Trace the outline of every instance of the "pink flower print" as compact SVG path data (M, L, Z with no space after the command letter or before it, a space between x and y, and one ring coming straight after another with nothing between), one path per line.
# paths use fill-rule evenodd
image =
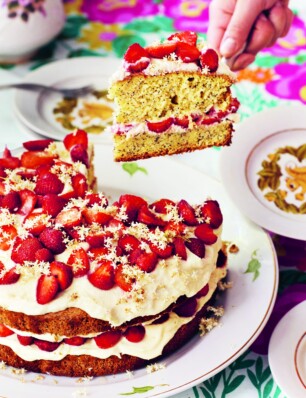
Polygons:
M273 95L283 99L294 100L298 100L301 102L306 104L306 62L302 65L284 64L280 64L275 67L275 72L278 78L267 83L266 87L267 91Z
M289 32L285 37L279 38L274 46L263 51L268 52L273 55L279 57L287 57L292 56L298 54L302 50L306 50L306 25L304 21L296 16L295 16L293 20L292 25Z
M87 15L90 20L100 22L107 24L122 23L128 23L136 17L148 16L157 14L159 9L157 4L154 4L153 0L148 0L144 1L140 0L84 0L81 10Z
M169 17L174 19L174 26L176 30L188 30L201 32L205 33L207 31L208 25L209 16L208 11L211 0L164 0L163 4L164 10L164 14Z

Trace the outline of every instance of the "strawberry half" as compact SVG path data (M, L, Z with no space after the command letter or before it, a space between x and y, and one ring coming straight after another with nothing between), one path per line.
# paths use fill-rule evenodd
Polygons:
M126 214L127 214L128 218L127 222L131 222L136 220L138 212L142 206L148 204L145 200L138 196L127 194L123 195L121 195L119 199L119 203L120 207L124 206Z
M50 172L42 175L38 177L38 178L35 189L35 193L40 195L53 194L59 194L63 191L64 187L64 185L62 181L58 178L58 176Z
M205 244L209 245L213 244L217 241L218 237L213 231L212 227L207 224L202 224L196 227L194 232L196 237L202 240Z
M26 151L28 152L24 152L21 156L21 166L30 169L36 169L40 166L45 165L53 165L55 158L56 160L56 156L50 154L43 151Z
M21 345L26 346L30 345L34 343L34 338L30 336L25 336L17 335L17 337Z
M13 157L10 150L6 147L3 152L3 155L1 159L0 157L0 167L2 167L5 169L14 169L20 166L20 159L16 157Z
M88 256L86 252L83 248L79 248L74 250L69 257L67 263L72 269L72 270L74 277L80 277L85 275L89 272L90 266Z
M34 213L30 213L24 220L23 224L27 231L34 235L39 235L46 227L47 221L48 223L48 218L46 218L46 214L42 212L38 212Z
M77 336L76 337L66 338L64 339L64 343L70 345L75 346L79 346L83 345L86 341L86 338Z
M186 117L178 118L174 118L174 124L179 126L183 128L188 128L189 124L189 120L188 116L184 116Z
M62 343L55 342L45 341L37 339L36 340L35 338L34 343L39 349L44 351L51 352L55 351L60 345Z
M124 234L126 235L121 236L118 241L118 245L123 251L123 252L127 254L134 250L138 249L140 245L140 241L134 236L129 234Z
M21 204L21 199L19 193L15 191L12 191L3 196L1 203L1 205L3 208L7 208L11 213L15 212L20 208Z
M168 199L161 199L151 204L150 206L155 212L163 214L167 214L168 213L168 209L174 206L175 206L175 202L172 201Z
M129 63L131 64L135 63L141 59L142 58L149 58L149 55L147 51L141 46L137 43L134 43L129 47L124 55L124 60Z
M111 289L114 285L115 284L114 273L114 269L111 262L107 260L102 260L104 261L101 261L99 266L94 271L88 275L88 279L90 283L99 289L103 290L107 290Z
M145 327L142 325L137 325L135 326L131 326L126 329L123 335L129 341L135 343L137 343L143 340L145 336Z
M70 267L64 263L57 261L53 261L50 265L50 271L52 275L56 277L59 285L60 290L64 290L68 288L71 284L73 279L73 275L71 267Z
M82 220L82 211L75 207L71 207L73 208L63 210L56 216L55 223L60 225L66 228L72 228L80 225Z
M66 246L64 242L64 236L62 232L62 231L49 227L48 227L40 234L39 239L43 244L46 248L50 249L53 253L58 254L62 253L66 248Z
M134 284L135 280L129 276L124 272L123 266L122 264L118 264L115 270L114 280L116 285L120 287L122 290L127 291L131 291L133 287L133 282Z
M142 270L148 273L152 272L156 267L158 260L158 256L154 253L148 253L144 252L140 254L139 255L136 260L136 264L135 265L137 266Z
M218 202L214 200L207 200L201 208L201 211L204 218L207 223L214 229L215 229L219 228L223 221L223 218Z
M122 336L121 332L116 330L112 331L105 332L98 336L94 338L95 342L99 348L105 349L110 348L114 346L118 343Z
M24 142L23 145L24 148L30 151L42 151L46 149L54 141L49 139L45 139L41 140L35 140Z
M87 149L81 144L76 144L72 146L70 150L70 155L73 162L80 162L84 164L88 169L89 165L89 161Z
M184 42L177 42L176 54L184 63L188 63L193 62L198 60L201 54L197 47L194 46Z
M198 257L203 258L205 257L205 246L203 242L200 239L196 238L192 238L185 242L187 248Z
M192 46L195 46L197 41L197 35L195 32L189 31L182 31L184 32L180 32L170 35L172 36L169 36L168 40L180 41L181 42L187 43Z
M35 258L37 261L44 262L51 262L54 260L54 256L52 252L49 249L44 248L37 250L35 253Z
M106 213L101 211L97 211L90 208L85 208L83 212L83 215L87 223L90 224L97 223L101 225L105 225L106 224L113 218L112 215Z
M42 274L38 280L36 291L36 299L38 303L42 305L46 304L50 302L55 298L57 294L60 289L59 283L57 277L53 275L48 275Z
M0 260L0 274L2 275L0 278L0 285L6 285L15 283L19 280L20 274L16 273L16 268L14 267L7 271L2 276L3 269L4 271L4 266L2 262Z
M173 242L174 248L174 250L175 254L183 260L186 260L187 258L187 252L184 240L182 238L178 237L176 238L175 238Z
M140 72L147 68L150 63L150 60L148 59L143 59L145 60L140 60L132 64L129 64L127 68L128 71L134 73Z
M15 227L11 225L5 225L1 227L0 228L0 249L4 251L5 251L9 250L11 246L13 241L17 235L17 231Z
M16 249L16 251L12 252L12 259L17 263L22 264L26 261L34 262L36 260L35 255L36 251L42 248L42 246L40 242L37 238L31 237L29 237L22 241L21 242Z
M194 226L199 224L198 223L195 212L194 208L185 200L182 200L178 202L177 207L180 217L182 217L184 223L190 226Z
M200 63L202 67L203 68L208 67L210 72L212 73L216 71L218 68L219 63L219 59L218 55L215 50L211 49L207 49L204 53L201 53L200 58Z
M62 210L66 203L64 199L55 194L48 194L43 196L42 203L42 208L45 213L52 216L52 217L56 217L61 210Z
M137 221L145 224L151 226L165 226L166 224L167 223L160 218L159 218L152 212L150 210L147 205L143 205L139 211L138 213L137 220Z
M72 186L74 191L74 195L77 197L84 198L86 193L88 190L88 185L85 176L81 173L79 173L72 177Z
M175 41L166 41L168 42L161 43L155 46L150 46L145 48L149 55L154 58L158 58L160 59L171 54L175 52L177 46L177 42Z
M0 337L7 337L13 334L15 333L4 325L0 323Z
M160 247L155 245L150 242L149 245L152 252L158 255L158 257L165 259L169 258L172 255L173 251L173 246L172 244L168 244L163 248Z
M20 191L19 190L19 194L21 199L21 205L18 211L18 215L19 214L26 216L32 212L37 202L37 195L33 192L28 189L24 189Z
M146 123L149 130L157 133L161 133L169 129L173 123L173 118L170 117L170 118L162 120L163 121L157 122L148 122Z
M183 317L190 317L194 315L196 311L197 305L197 300L195 297L191 297L193 298L190 298L185 302L177 307L173 310L178 316Z
M66 136L63 141L65 147L69 152L73 146L79 144L83 146L87 151L88 147L88 136L86 132L80 129L75 132L71 133L67 135Z

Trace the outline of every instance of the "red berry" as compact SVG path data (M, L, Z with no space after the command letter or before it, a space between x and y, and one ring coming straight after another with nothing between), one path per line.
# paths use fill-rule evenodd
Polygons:
M185 242L187 248L198 257L203 258L205 257L205 246L203 242L199 239L195 238L192 238Z
M189 31L182 31L184 32L179 32L171 35L168 39L169 40L180 41L186 43L187 43L190 45L195 46L197 41L197 35L195 32Z
M90 266L88 256L86 252L83 248L78 248L73 251L69 257L67 263L72 269L72 270L74 277L80 277L85 275L89 272Z
M167 214L170 208L174 206L175 206L175 202L172 201L168 199L161 199L151 204L150 206L155 212L163 214Z
M178 212L184 223L188 225L193 226L197 225L198 223L195 212L194 208L185 200L182 200L177 203Z
M44 212L52 216L52 217L56 217L58 213L62 210L65 205L65 200L55 194L48 194L43 196L42 203L42 208Z
M42 212L34 212L30 214L25 218L23 223L26 230L30 232L30 233L34 235L39 235L46 227L47 222L48 224L48 219L46 214Z
M183 304L182 304L177 307L173 310L178 316L183 317L190 317L194 315L196 311L197 305L197 299L194 297L187 299Z
M158 256L154 253L149 253L143 252L137 257L136 261L136 265L142 270L148 273L152 272L156 267L158 260Z
M26 261L30 261L33 262L36 260L35 255L36 251L42 248L42 246L40 242L37 238L32 237L29 238L27 238L20 243L16 249L16 254L12 255L12 259L17 263L22 264Z
M97 224L103 225L107 224L113 217L113 216L104 212L91 209L92 208L87 208L83 210L83 215L85 219L88 224L99 223Z
M196 298L200 298L206 296L209 290L209 284L207 284L199 291L198 292L195 296Z
M215 50L211 49L207 49L205 52L200 55L200 63L202 67L203 68L208 67L210 72L212 73L216 71L218 68L219 63L219 59L218 55Z
M37 250L35 253L35 259L40 262L51 262L54 260L54 256L50 250L45 248L44 248Z
M169 129L173 123L173 118L170 117L159 122L147 122L147 126L149 130L157 133L161 133Z
M65 148L69 151L74 145L81 144L87 151L88 145L88 137L86 132L82 130L78 130L75 132L71 133L67 135L66 136L63 141L64 143Z
M126 214L127 214L128 218L127 222L131 222L136 220L138 212L142 206L148 204L145 200L138 196L127 194L123 195L121 195L119 199L119 203L120 207L124 206Z
M45 341L36 339L35 338L34 343L39 349L44 351L51 352L55 351L60 345L61 343Z
M142 58L149 58L149 55L147 51L137 43L134 43L129 47L124 55L124 60L129 63L131 64L135 63L141 59Z
M118 264L115 270L115 277L114 275L115 284L125 291L131 291L135 280L128 275L124 272L124 268L122 264Z
M7 337L13 334L15 333L4 325L0 323L0 337Z
M189 120L188 116L184 116L186 117L178 118L174 118L174 124L179 126L183 128L188 128L189 126Z
M45 166L49 165L50 166L54 163L54 159L56 159L56 156L50 154L43 151L26 151L28 152L24 152L21 156L21 166L28 169L36 169L40 166L44 165Z
M102 202L104 207L106 208L108 205L108 201L106 197L101 197L101 195L96 193L91 193L87 192L85 196L85 198L88 202L89 207L90 206L92 206L95 204L102 206Z
M174 250L175 254L183 260L186 260L187 258L187 253L185 243L183 239L179 237L176 237L173 242L174 246Z
M114 330L115 331L111 331L105 332L98 336L94 338L95 341L98 347L104 349L110 348L114 346L118 343L122 336L120 331Z
M0 158L0 167L2 167L5 169L15 169L19 167L21 163L19 158L15 157L13 157L10 155L10 151L7 153L6 154L4 149L3 158Z
M36 298L38 303L42 305L46 304L52 301L56 296L60 288L58 280L56 276L43 274L38 280L36 291Z
M177 42L175 41L170 41L168 42L160 43L160 44L153 46L146 47L146 50L151 57L156 58L163 58L175 52L177 46Z
M25 189L20 191L19 190L19 194L21 199L21 205L18 211L18 215L19 214L26 216L32 212L37 202L37 195L33 192L27 189Z
M145 327L142 325L138 325L136 326L131 326L126 329L123 335L129 341L135 343L137 343L143 340L145 336Z
M51 194L59 194L63 191L64 187L64 185L62 181L58 178L58 176L50 172L42 175L38 177L38 178L35 189L36 194L42 195Z
M201 208L201 210L202 214L205 219L206 222L214 229L215 229L219 228L223 221L223 218L218 202L214 200L207 200Z
M196 237L202 240L205 244L209 245L213 244L217 241L218 237L218 236L214 234L212 227L211 227L207 224L202 224L196 227L194 232Z
M99 266L93 272L88 275L88 279L92 285L93 284L96 287L103 290L108 290L112 288L114 286L115 282L114 273L114 269L111 262L107 260L102 260L104 261L101 261Z
M76 144L72 146L70 150L70 155L73 162L80 162L84 164L88 169L89 166L89 162L87 149L81 144Z
M13 241L17 235L17 231L15 227L11 225L5 225L1 227L0 228L0 250L1 250L5 251L10 249L11 246Z
M139 211L139 213L138 211L137 221L145 224L151 226L165 226L166 222L159 218L153 213L150 210L147 205L143 205Z
M26 346L30 345L34 343L34 338L30 336L25 336L17 335L17 337L21 345Z
M56 217L55 222L60 225L66 228L72 228L80 225L82 220L82 212L78 208L74 207L71 208L66 210L62 210Z
M145 69L147 68L150 63L150 60L148 59L144 60L140 60L132 64L129 64L127 70L130 72L135 73L140 72Z
M57 261L53 261L50 265L50 271L52 275L56 277L59 285L60 290L64 290L68 288L71 284L73 279L73 275L71 267L70 267L64 263Z
M58 254L62 253L65 250L66 246L64 242L63 243L64 237L62 231L49 227L48 227L40 234L39 238L40 240L46 248L50 249L53 253Z
M123 252L128 254L129 253L138 248L139 248L141 242L134 236L129 234L124 234L126 235L121 236L118 241L118 245L123 251Z
M201 54L197 47L194 46L184 42L178 42L177 45L176 54L183 62L188 63L193 62L198 60Z
M84 198L86 193L88 190L88 186L87 181L85 177L82 173L79 173L72 177L72 186L74 191L74 195L77 197L79 197Z
M8 270L4 273L2 274L5 268L2 262L0 260L0 276L1 274L0 281L0 285L6 285L15 283L19 280L20 274L16 273L16 267L14 267Z
M76 346L80 346L84 344L86 340L86 338L77 336L75 337L69 338L65 338L63 342L69 345Z
M173 251L173 245L169 244L162 248L153 244L150 241L149 245L152 252L158 255L158 257L165 259L170 257L172 255Z
M35 140L24 142L23 145L24 148L30 151L42 151L46 149L54 141L49 139L45 139L41 140Z
M21 199L19 193L15 191L11 191L2 198L1 206L4 208L7 208L11 213L15 212L20 208L21 204Z

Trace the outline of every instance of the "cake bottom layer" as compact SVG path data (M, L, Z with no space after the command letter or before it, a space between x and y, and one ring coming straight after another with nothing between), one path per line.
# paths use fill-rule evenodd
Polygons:
M213 146L221 146L230 145L233 130L232 121L228 120L224 120L219 123L215 123L210 125L194 127L192 130L179 133L142 133L128 138L124 135L114 134L114 141L115 145L114 152L114 157L115 161L130 161L152 157L177 154L185 152L189 152Z

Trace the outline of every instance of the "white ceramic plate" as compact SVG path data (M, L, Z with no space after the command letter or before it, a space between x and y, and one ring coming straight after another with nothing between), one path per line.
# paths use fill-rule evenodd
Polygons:
M269 345L269 364L274 378L276 382L288 398L304 398L306 395L306 311L306 302L304 301L289 311L280 321L273 332Z
M114 58L90 57L83 57L60 60L46 65L29 73L22 82L28 82L60 87L67 88L73 88L91 85L100 90L104 90L108 89L110 76L114 73L119 66L120 60ZM53 112L56 106L62 99L62 95L48 92L33 92L21 90L16 90L15 101L15 113L22 123L31 130L41 135L61 141L70 130L65 128L56 120L56 116ZM91 141L98 143L111 143L111 134L107 132L103 132L99 134L90 134ZM88 97L84 98L90 102L93 98ZM95 117L90 113L90 121Z
M277 234L291 238L306 240L306 116L305 107L301 105L294 105L290 106L282 106L264 111L253 116L241 123L234 134L232 146L223 149L221 155L221 171L223 183L229 195L237 207L249 218L259 225Z
M78 389L85 388L89 397L121 398L122 394L132 392L134 387L143 387L152 386L151 390L134 396L143 398L154 397L168 397L187 389L220 371L246 350L262 330L270 315L275 300L278 282L278 269L276 257L270 238L263 230L247 220L233 207L221 185L197 171L170 158L158 158L127 164L114 163L109 146L96 145L96 170L101 190L114 199L123 192L141 195L151 200L166 197L174 199L184 198L195 204L203 201L209 196L219 201L224 213L224 239L236 244L240 249L237 254L231 254L229 258L229 280L233 282L233 288L226 291L222 298L225 311L221 326L214 329L203 338L196 337L175 353L161 361L167 368L148 375L145 369L136 370L131 380L127 374L97 378L87 383L79 384L73 379L49 376L40 381L35 381L36 374L30 373L23 376L27 383L20 383L20 376L12 375L9 370L2 371L0 378L0 394L8 398L40 397L49 398L56 396L63 398L71 398ZM259 277L253 282L253 274L245 273L248 264L254 254L261 264ZM122 168L126 167L130 171L140 168L133 176Z

